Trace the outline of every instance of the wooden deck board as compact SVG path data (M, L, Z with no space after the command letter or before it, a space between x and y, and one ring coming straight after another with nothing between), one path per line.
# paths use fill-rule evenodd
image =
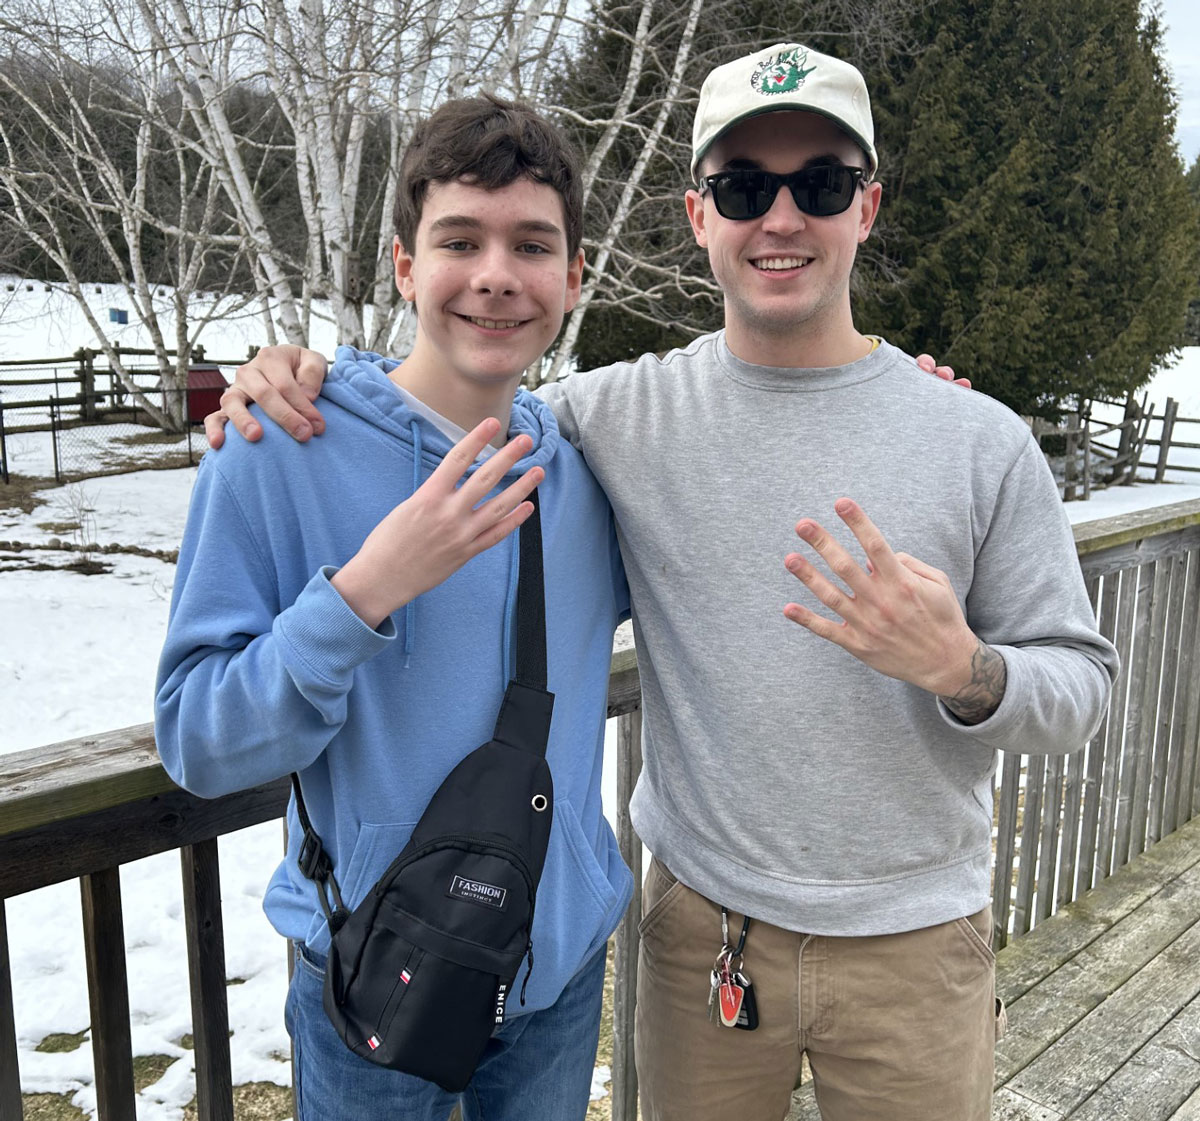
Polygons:
M1145 1046L1099 1087L1097 1091L1071 1116L1071 1121L1170 1121L1200 1086L1200 998L1191 1001Z
M1172 1116L1171 1121L1200 1121L1200 1089L1197 1089L1181 1106Z
M1200 1121L1200 821L1197 817L1029 933L1014 939L997 957L997 990L1009 1005L1009 1033L998 1046L993 1121ZM797 1089L788 1121L821 1121L810 1084Z
M1015 939L1001 952L997 975L998 995L1011 1006L1026 992L1163 889L1164 885L1200 863L1200 818L1196 818L1080 897L1052 919L1040 924L1027 934Z
M1200 993L1200 924L1195 924L1006 1083L1019 1093L1068 1116L1179 1012L1181 1007Z
M1005 1087L1001 1087L996 1092L993 1102L992 1121L1063 1121L1063 1114L1031 1101Z
M996 1049L997 1082L1007 1082L1181 936L1200 918L1200 863L1196 864L1108 929L1009 1006L1009 1032Z

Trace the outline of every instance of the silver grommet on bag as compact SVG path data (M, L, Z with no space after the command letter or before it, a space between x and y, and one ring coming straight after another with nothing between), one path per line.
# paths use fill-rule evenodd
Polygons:
M546 810L548 806L548 800L544 794L536 794L532 800L532 808L537 812L542 812Z

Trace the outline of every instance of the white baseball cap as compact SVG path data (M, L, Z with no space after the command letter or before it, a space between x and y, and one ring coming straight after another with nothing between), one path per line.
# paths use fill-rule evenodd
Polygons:
M864 80L857 67L799 44L777 44L718 67L711 71L703 83L693 127L692 179L696 182L699 163L714 141L731 128L752 116L784 110L800 110L819 114L834 122L862 148L869 159L868 178L873 177L878 167L869 97Z

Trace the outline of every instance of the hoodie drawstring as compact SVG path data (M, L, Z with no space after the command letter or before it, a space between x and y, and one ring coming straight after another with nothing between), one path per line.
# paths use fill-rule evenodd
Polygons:
M421 483L422 444L419 424L415 418L410 424L410 431L413 438L413 456L412 489L414 494ZM409 668L414 641L415 621L415 601L410 599L405 608L404 668Z

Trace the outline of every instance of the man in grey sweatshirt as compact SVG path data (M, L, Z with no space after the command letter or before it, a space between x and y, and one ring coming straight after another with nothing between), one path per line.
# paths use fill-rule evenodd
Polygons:
M983 1121L990 1116L993 1043L1003 1021L995 1006L990 905L992 786L998 750L1055 754L1080 749L1097 728L1118 666L1114 648L1098 634L1055 485L1027 426L999 403L923 375L909 356L854 327L848 281L858 245L869 236L881 199L867 90L857 69L797 44L781 44L734 61L708 75L697 111L687 215L725 296L725 328L675 352L574 375L548 391L562 430L582 451L614 507L632 598L644 702L644 770L631 803L635 826L655 857L646 881L638 994L638 1066L645 1121L783 1118L806 1053L824 1121ZM261 395L297 357L296 351L259 355L247 395ZM254 424L230 394L231 416L244 432ZM297 421L285 404L273 415Z

